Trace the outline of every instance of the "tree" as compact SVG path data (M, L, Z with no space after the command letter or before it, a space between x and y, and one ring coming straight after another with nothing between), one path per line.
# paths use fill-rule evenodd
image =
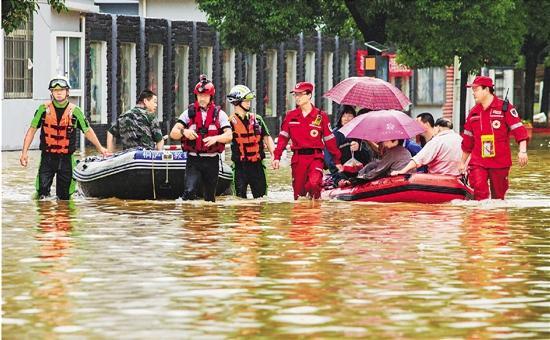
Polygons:
M19 27L31 17L33 13L37 11L39 7L37 0L2 0L2 27L7 35ZM46 0L51 7L59 13L68 9L64 5L65 0Z
M525 31L523 20L517 20L523 13L517 5L517 0L501 0L496 3L491 0L442 1L420 0L409 1L389 0L302 0L295 1L259 0L240 2L228 0L198 0L199 8L208 14L208 20L221 34L222 40L231 46L248 49L258 48L263 44L269 45L284 41L300 32L310 32L318 29L342 36L361 36L365 42L374 41L397 47L400 55L400 61L411 67L442 66L453 64L455 54L461 58L461 68L469 72L486 65L511 64L517 57L522 35Z
M342 36L361 36L365 42L374 40L397 48L400 62L411 67L443 66L452 65L455 56L459 56L464 85L468 74L483 66L512 64L517 58L525 29L524 11L519 0L473 0L453 1L413 0L409 1L389 0L300 0L296 1L254 0L243 2L228 0L198 0L199 8L208 14L208 20L221 34L222 40L230 46L247 49L259 49L263 44L271 45L284 41L300 32L309 32L317 29ZM465 90L462 86L461 103L465 102Z
M550 13L550 1L545 1L523 0L524 10L526 14L525 21L527 28L527 32L524 37L523 43L521 50L525 58L525 75L524 98L524 109L523 118L532 121L533 117L533 105L535 101L535 77L537 64L543 63L545 57L548 53L550 45L550 17L548 13Z

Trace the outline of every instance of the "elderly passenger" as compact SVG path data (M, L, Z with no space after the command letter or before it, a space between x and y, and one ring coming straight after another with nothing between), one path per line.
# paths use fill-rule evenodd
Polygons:
M426 165L428 166L428 173L433 174L453 175L457 176L461 174L459 167L461 159L461 145L462 137L453 131L451 122L443 118L439 118L435 123L434 131L435 135L424 147L419 153L414 156L406 166L399 170L390 172L392 176L408 173L411 170Z

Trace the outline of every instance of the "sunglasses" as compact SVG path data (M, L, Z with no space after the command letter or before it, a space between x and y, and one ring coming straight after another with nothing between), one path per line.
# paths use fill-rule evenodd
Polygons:
M49 84L49 89L53 89L58 87L60 88L64 88L69 89L70 87L69 83L64 79L52 79Z

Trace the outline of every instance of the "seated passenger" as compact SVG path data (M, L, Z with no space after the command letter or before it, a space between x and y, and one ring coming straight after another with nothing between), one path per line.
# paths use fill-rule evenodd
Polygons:
M343 126L353 119L357 115L353 107L346 105L341 110L338 122L334 131L332 132L335 137L336 141L341 153L341 162L344 167L344 172L339 172L333 162L332 157L328 151L324 153L325 163L329 170L333 185L336 187L341 180L349 178L351 176L355 176L361 167L370 162L373 158L372 152L366 144L359 139L353 139L347 138L338 130ZM351 160L352 156L360 164L360 168L347 167L345 163Z
M416 120L423 126L425 130L420 136L420 146L423 147L427 144L426 143L432 139L434 134L434 119L432 114L428 112L424 112L418 115L417 114Z
M163 150L164 142L161 129L155 113L157 108L157 95L153 92L149 90L143 90L139 96L135 107L119 116L109 129L107 133L107 148L110 153L114 151L116 138L120 138L123 150L138 147L161 150Z
M453 131L451 122L443 118L439 118L435 123L434 132L434 136L417 155L413 157L407 165L401 169L391 172L392 176L408 173L412 170L424 165L428 165L428 173L433 174L453 175L456 176L460 175L459 167L461 160L461 145L462 137Z
M403 168L407 164L411 157L411 155L409 151L403 147L404 140L391 140L381 142L383 149L382 158L380 159L374 160L367 164L364 168L360 170L357 178L368 180L373 180L375 179L389 176L392 171Z

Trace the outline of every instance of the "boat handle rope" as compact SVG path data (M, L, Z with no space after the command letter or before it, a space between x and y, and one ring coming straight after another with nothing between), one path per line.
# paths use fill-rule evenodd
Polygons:
M152 168L152 181L153 195L153 199L156 200L156 196L155 181L155 177L154 160L154 156L152 156L151 159L152 165L151 170Z

